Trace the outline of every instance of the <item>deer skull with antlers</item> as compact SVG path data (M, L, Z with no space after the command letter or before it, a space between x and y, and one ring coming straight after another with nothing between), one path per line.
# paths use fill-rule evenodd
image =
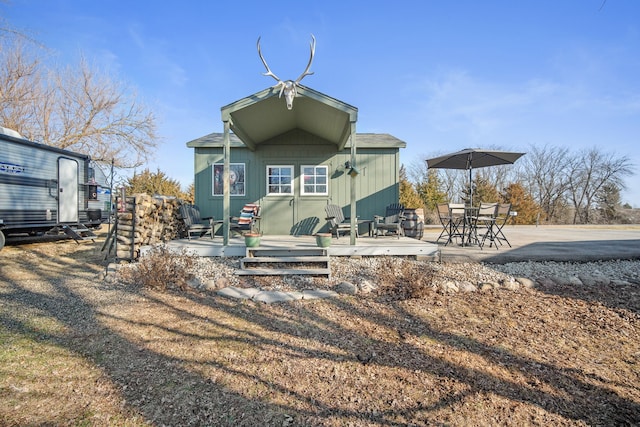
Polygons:
M284 81L277 77L270 69L261 52L260 41L260 37L258 38L257 45L257 49L261 60L268 72L262 74L264 75L273 77L278 83L272 87L276 88L280 87L279 98L284 94L288 111L292 109L293 100L297 94L297 87L300 82L305 76L314 74L313 72L309 72L315 53L315 46L316 40L312 33L311 37L312 39L310 46L311 53L309 61L305 70L295 81L289 80Z

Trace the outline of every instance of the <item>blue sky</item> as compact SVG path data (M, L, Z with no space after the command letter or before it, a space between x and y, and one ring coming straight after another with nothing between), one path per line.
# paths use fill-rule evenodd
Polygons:
M524 151L532 144L564 147L577 150L595 147L632 159L638 174L628 179L622 200L640 208L640 1L628 0L347 1L298 2L260 1L195 1L167 2L151 1L12 0L0 4L0 15L12 26L28 32L56 53L59 63L76 63L80 53L116 78L136 88L140 98L157 113L161 146L148 168L159 169L186 186L193 181L193 153L184 143L212 132L222 132L219 108L276 83L260 73L265 72L256 51L256 39L261 36L262 51L274 73L284 80L297 78L307 64L311 32L318 41L312 70L316 73L303 79L305 85L359 108L358 132L390 133L408 143L401 153L401 162L408 165L417 160L469 147L488 147Z

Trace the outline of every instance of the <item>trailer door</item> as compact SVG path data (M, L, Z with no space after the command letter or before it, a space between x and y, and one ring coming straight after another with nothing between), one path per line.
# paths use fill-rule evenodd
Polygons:
M76 160L60 157L58 160L58 222L62 223L69 222L78 222L78 190L79 186L78 177L78 164Z

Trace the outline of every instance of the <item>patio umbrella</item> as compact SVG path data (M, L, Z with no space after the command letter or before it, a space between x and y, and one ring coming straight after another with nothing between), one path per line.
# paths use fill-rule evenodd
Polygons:
M426 160L428 168L454 169L469 170L470 203L473 204L472 169L479 168L499 165L512 164L525 153L510 152L493 150L473 149L469 148L463 150Z

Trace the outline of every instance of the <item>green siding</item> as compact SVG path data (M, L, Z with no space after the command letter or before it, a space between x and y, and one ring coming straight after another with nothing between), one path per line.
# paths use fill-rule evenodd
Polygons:
M262 207L261 231L266 234L309 234L326 229L324 206L329 203L340 205L347 213L350 197L350 179L356 179L358 216L362 219L372 219L375 214L383 214L386 206L399 200L399 148L365 148L357 150L356 163L360 173L356 178L351 178L344 169L344 163L350 160L350 150L336 151L336 145L303 131L295 130L258 145L255 151L244 148L232 148L230 163L246 163L245 196L231 196L231 214L236 215L245 203L259 203ZM197 147L194 151L196 202L204 216L222 217L222 196L212 196L212 164L223 162L223 151L221 147ZM295 178L294 195L266 196L266 165L293 165ZM300 173L302 165L327 165L329 173L329 195L300 195Z

